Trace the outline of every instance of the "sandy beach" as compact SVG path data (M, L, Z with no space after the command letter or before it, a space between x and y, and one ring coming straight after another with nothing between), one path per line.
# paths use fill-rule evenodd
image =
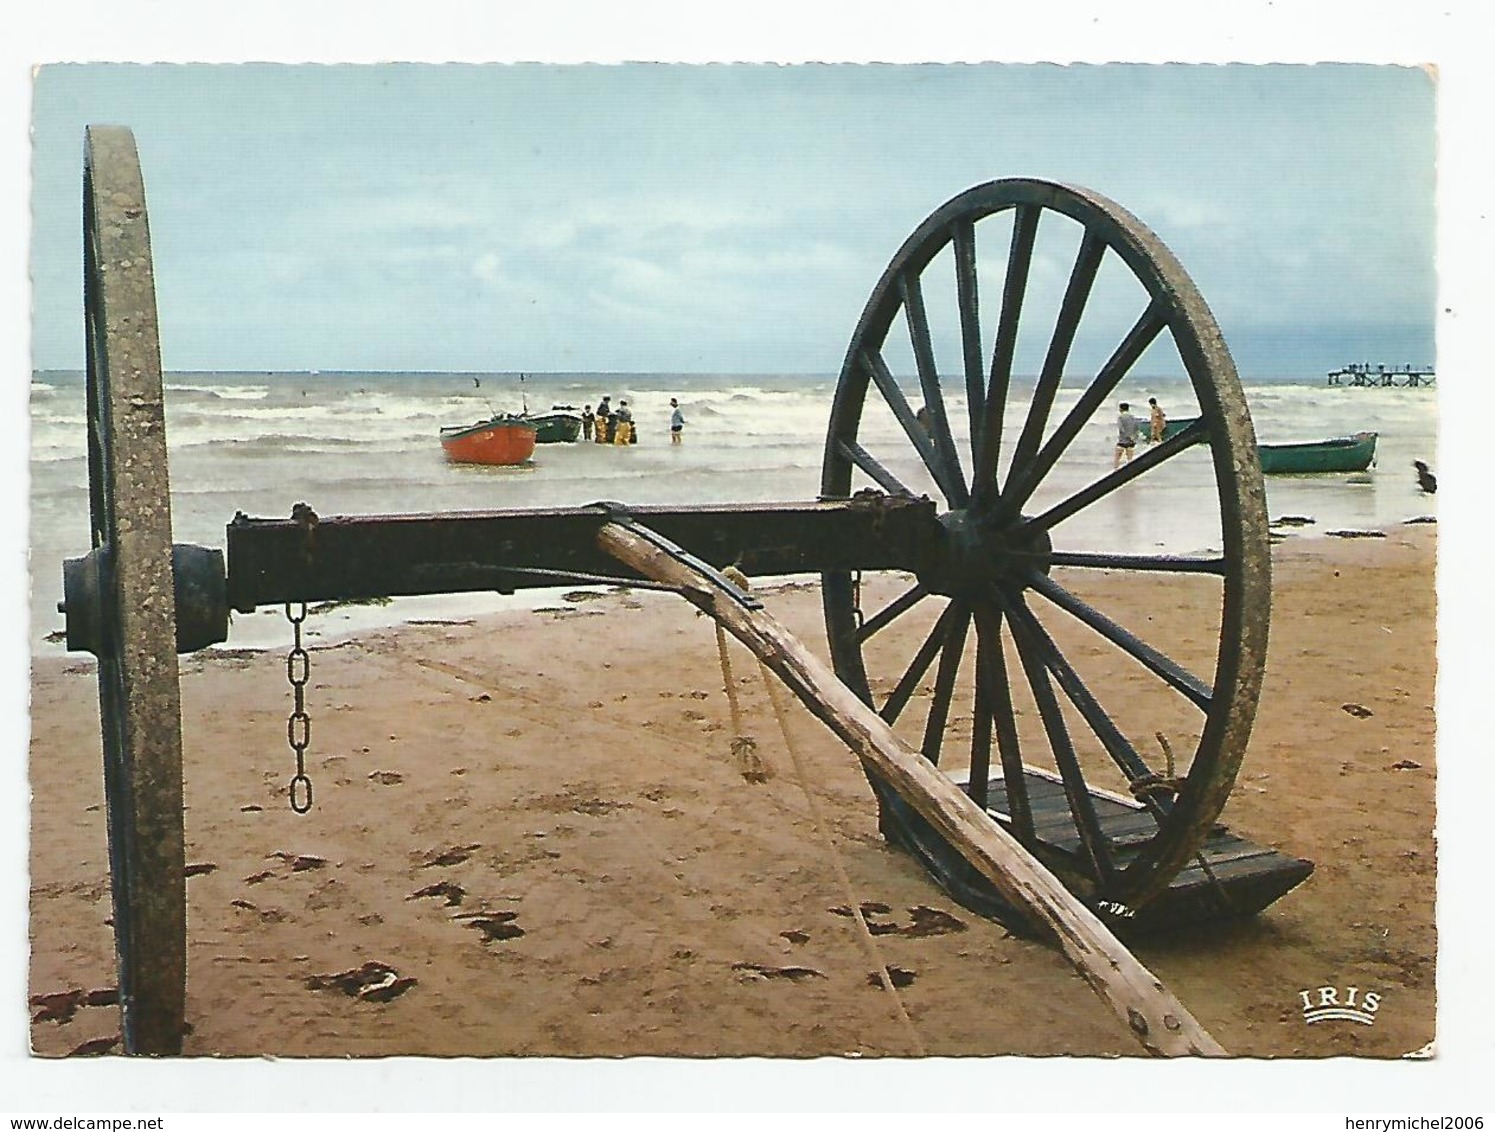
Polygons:
M288 692L283 652L226 651L182 658L190 956L188 1056L691 1056L1134 1055L1142 1051L1053 947L982 919L957 904L878 834L875 801L855 759L797 704L784 740L753 658L734 643L729 654L743 722L734 729L712 623L674 595L633 591L468 620L407 626L313 647L309 697L316 807L301 817L286 806ZM1245 837L1317 863L1312 878L1258 917L1136 940L1133 949L1230 1053L1249 1057L1404 1056L1434 1039L1435 525L1396 525L1377 538L1291 537L1274 547L1274 612L1266 685L1249 753L1221 821ZM33 676L30 982L33 1051L46 1057L113 1051L118 1030L95 685L91 657L38 658ZM1216 616L1207 591L1169 579L1138 595L1156 639L1184 641ZM1305 1023L1299 991L1330 986L1379 994L1375 1024ZM819 589L782 583L762 590L768 610L824 654ZM385 990L360 996L336 977L363 967ZM887 648L915 649L918 624L888 629ZM736 730L755 737L754 760L732 750ZM896 974L893 994L872 973L882 966ZM1086 583L1103 591L1124 581L1099 574ZM872 935L850 914L861 906Z

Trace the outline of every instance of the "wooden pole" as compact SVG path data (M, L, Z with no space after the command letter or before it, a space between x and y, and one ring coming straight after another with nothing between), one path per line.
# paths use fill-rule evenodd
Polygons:
M1226 1052L1171 994L1073 894L948 778L899 737L796 638L763 610L750 608L736 598L728 584L691 564L682 553L651 532L647 538L632 524L610 522L603 525L598 537L600 547L644 576L677 588L686 598L725 627L768 666L852 751L937 829L1013 904L1026 909L1050 930L1077 971L1149 1053L1160 1056L1202 1055L1226 1057Z

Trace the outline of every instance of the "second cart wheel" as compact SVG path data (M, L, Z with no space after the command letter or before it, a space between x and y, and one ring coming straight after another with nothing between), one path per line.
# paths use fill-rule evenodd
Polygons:
M98 666L113 908L124 1047L129 1054L179 1054L185 1004L185 901L182 760L175 593L160 354L151 252L143 186L134 139L126 128L94 126L87 131L84 195L84 258L90 511L94 554L86 561L94 580L68 604L92 603L92 611L69 615L91 623Z
M942 536L927 548L916 574L871 603L870 583L847 572L825 575L823 603L837 675L932 760L948 767L965 760L969 793L1092 900L1135 909L1155 897L1198 851L1227 799L1248 744L1265 662L1270 595L1269 537L1263 485L1247 402L1213 316L1173 254L1131 214L1098 194L1056 183L1016 178L979 185L937 209L904 243L873 290L847 352L831 411L821 493L835 499L869 487L893 494L931 494L942 502ZM1199 629L1208 644L1145 639L1149 583L1171 573L1218 590L1218 622ZM1195 403L1169 406L1175 416L1198 415L1187 428L1113 467L1118 402L1154 388ZM938 874L949 849L883 784L876 782L885 834L920 853ZM1174 500L1208 514L1197 553L1160 553L1145 532ZM1152 743L1156 719L1131 710L1139 679L1152 683L1180 748ZM919 625L924 641L911 655L880 652L880 631L896 621ZM1097 801L1112 795L1141 803L1120 831L1097 816ZM1111 598L1091 600L1087 580L1103 575ZM1057 840L1072 844L1072 854L1045 852ZM1111 687L1122 671L1133 681L1123 693ZM1116 602L1118 575L1128 599Z

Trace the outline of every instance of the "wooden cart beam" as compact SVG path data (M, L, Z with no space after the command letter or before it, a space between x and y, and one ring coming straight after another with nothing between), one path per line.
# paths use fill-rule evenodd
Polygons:
M1202 1055L1225 1056L1226 1051L1080 901L954 783L907 744L794 636L740 591L698 569L658 534L615 521L601 526L597 538L604 550L642 575L674 587L746 645L871 769L942 833L1013 904L1028 911L1055 936L1069 961L1146 1050L1158 1056Z
M571 508L320 518L302 504L292 519L261 519L238 515L228 527L228 602L239 613L289 601L344 600L460 592L499 591L572 584L592 576L612 575L621 582L639 578L597 547L597 530L616 515L635 516L715 567L734 564L751 575L818 573L828 570L915 569L917 556L943 535L931 500L867 493L847 499L808 502L668 507L629 507L608 503Z

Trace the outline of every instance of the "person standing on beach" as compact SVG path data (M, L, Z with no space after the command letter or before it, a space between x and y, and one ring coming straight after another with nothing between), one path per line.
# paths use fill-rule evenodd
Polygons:
M1129 403L1123 402L1119 405L1119 415L1117 423L1117 440L1112 470L1119 468L1124 458L1127 462L1131 460L1140 430L1140 423L1130 412Z
M677 399L672 397L670 403L672 409L670 421L671 441L672 445L680 445L682 441L682 435L684 423L684 418Z
M1166 416L1155 398L1149 398L1150 414L1150 433L1149 440L1154 443L1159 442L1163 439L1166 426Z
M610 434L615 422L615 417L611 408L609 396L604 395L600 400L595 412L594 433L594 441L599 444L610 442Z
M582 414L582 435L584 441L591 441L593 437L593 432L595 416L590 405L584 407Z
M612 442L617 445L629 445L633 427L632 422L632 414L626 400L620 402L616 415L615 424L610 430L612 434Z

